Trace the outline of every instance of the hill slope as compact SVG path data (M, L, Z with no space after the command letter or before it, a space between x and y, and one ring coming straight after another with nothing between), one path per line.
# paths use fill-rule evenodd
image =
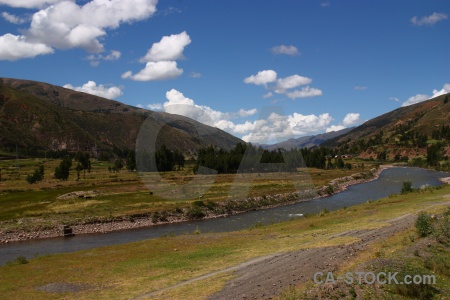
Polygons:
M91 150L94 146L104 151L119 151L134 149L139 130L144 121L152 128L162 127L158 134L157 146L164 144L173 149L178 149L185 153L194 151L202 147L213 145L229 150L242 140L219 129L208 126L183 116L146 110L127 105L122 103L44 83L18 79L0 78L0 148L11 148L17 146L24 148L36 148L44 150Z
M450 102L445 103L445 99L450 98L450 94L446 94L423 102L408 106L399 108L370 120L359 126L354 128L347 133L326 141L323 146L335 146L341 143L348 142L354 142L361 139L369 140L371 138L381 137L384 140L389 139L393 142L401 139L402 135L409 132L419 133L427 136L431 136L434 130L438 129L444 125L449 125L450 121Z

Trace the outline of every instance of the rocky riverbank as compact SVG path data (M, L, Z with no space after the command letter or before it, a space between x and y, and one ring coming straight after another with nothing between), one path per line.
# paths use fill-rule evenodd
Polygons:
M391 165L383 165L378 168L374 168L369 171L357 173L352 175L332 180L328 185L315 189L287 194L279 194L260 197L249 198L241 200L232 200L220 203L213 204L208 203L181 210L177 212L164 212L135 216L131 216L109 220L92 220L92 222L81 224L75 224L71 226L73 234L77 235L81 234L104 233L115 231L133 229L158 225L163 224L181 222L196 219L209 219L227 216L259 209L265 209L315 199L344 191L350 186L371 181L377 179L382 171L393 166ZM34 239L59 237L63 236L63 225L55 225L54 227L40 230L41 229L13 231L0 230L0 243L6 243Z

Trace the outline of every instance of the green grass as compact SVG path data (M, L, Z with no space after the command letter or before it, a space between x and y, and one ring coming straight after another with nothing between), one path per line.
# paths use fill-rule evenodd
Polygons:
M353 237L330 238L329 236L351 230L360 230L388 226L386 220L410 213L431 205L450 201L444 196L450 194L450 185L439 189L394 196L345 209L282 223L264 226L256 226L251 229L228 233L211 233L191 234L174 237L166 237L116 246L105 247L66 254L61 254L31 259L28 264L0 267L0 296L7 298L46 298L51 297L57 299L129 299L148 292L158 290L192 278L229 267L256 257L308 248L347 244L356 241ZM97 288L94 290L64 294L52 294L36 291L37 288L54 282L87 283ZM206 295L212 291L204 284L189 285L190 289L177 288L169 292L177 294L179 299L196 295ZM439 205L430 210L430 213L439 212L443 207ZM215 284L213 289L219 289L225 281ZM384 247L384 253L391 252L388 243Z
M189 162L183 170L159 174L156 178L162 177L165 181L160 190L155 190L145 185L147 177L155 178L156 174L146 174L142 177L136 172L121 171L117 173L108 172L109 162L92 160L92 170L77 181L76 171L72 170L68 181L60 181L52 177L55 167L59 165L60 159L38 159L0 160L2 179L0 183L0 217L0 229L15 230L22 229L45 228L64 223L73 224L93 219L106 220L156 212L171 211L179 213L183 209L187 211L191 206L192 202L198 200L199 195L203 195L202 201L225 202L233 198L243 199L251 197L290 193L297 190L308 189L325 185L331 180L358 172L358 170L334 170L300 169L295 173L268 173L239 175L231 174L222 174L215 177L206 175L203 180L212 180L211 186L205 190L203 181L194 184L190 182L196 177L192 173L193 164ZM59 199L62 195L77 191L98 191L97 195L91 199L76 198L72 199ZM25 177L32 172L40 165L44 166L44 179L40 182L33 184L26 183ZM189 195L191 196L177 199L176 195ZM171 191L169 184L173 185L176 189ZM25 222L18 223L19 219Z

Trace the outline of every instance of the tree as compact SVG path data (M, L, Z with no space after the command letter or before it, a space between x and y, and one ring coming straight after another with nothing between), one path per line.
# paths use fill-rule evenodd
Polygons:
M37 169L35 170L33 174L27 175L26 180L28 183L32 184L42 180L43 178L43 174L44 174L43 170L43 166L42 165Z
M136 160L135 153L134 151L130 151L128 154L126 161L126 166L127 170L132 171L136 170Z
M448 101L448 96L447 94L443 102L445 104L447 104L449 100Z
M85 173L87 169L90 174L91 166L90 157L89 153L76 152L78 153L76 155L74 159L80 163L77 166L77 175L80 171L84 171L83 178L85 178Z
M55 178L62 180L67 180L69 176L69 172L72 165L72 160L70 157L66 156L67 157L64 157L59 166L55 168L55 172L54 174Z
M112 168L112 170L116 172L120 171L123 167L124 166L122 160L119 158L117 158L114 162L114 164Z

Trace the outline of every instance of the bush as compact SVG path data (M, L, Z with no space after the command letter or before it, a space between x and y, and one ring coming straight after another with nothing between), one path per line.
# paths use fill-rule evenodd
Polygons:
M432 230L431 217L427 214L423 212L421 212L418 217L415 223L416 230L420 237L426 237L430 234Z
M412 184L412 182L410 181L404 181L403 184L401 191L401 194L405 194L413 191Z
M189 219L200 219L204 217L205 215L201 209L197 206L192 206L187 212L186 214Z

